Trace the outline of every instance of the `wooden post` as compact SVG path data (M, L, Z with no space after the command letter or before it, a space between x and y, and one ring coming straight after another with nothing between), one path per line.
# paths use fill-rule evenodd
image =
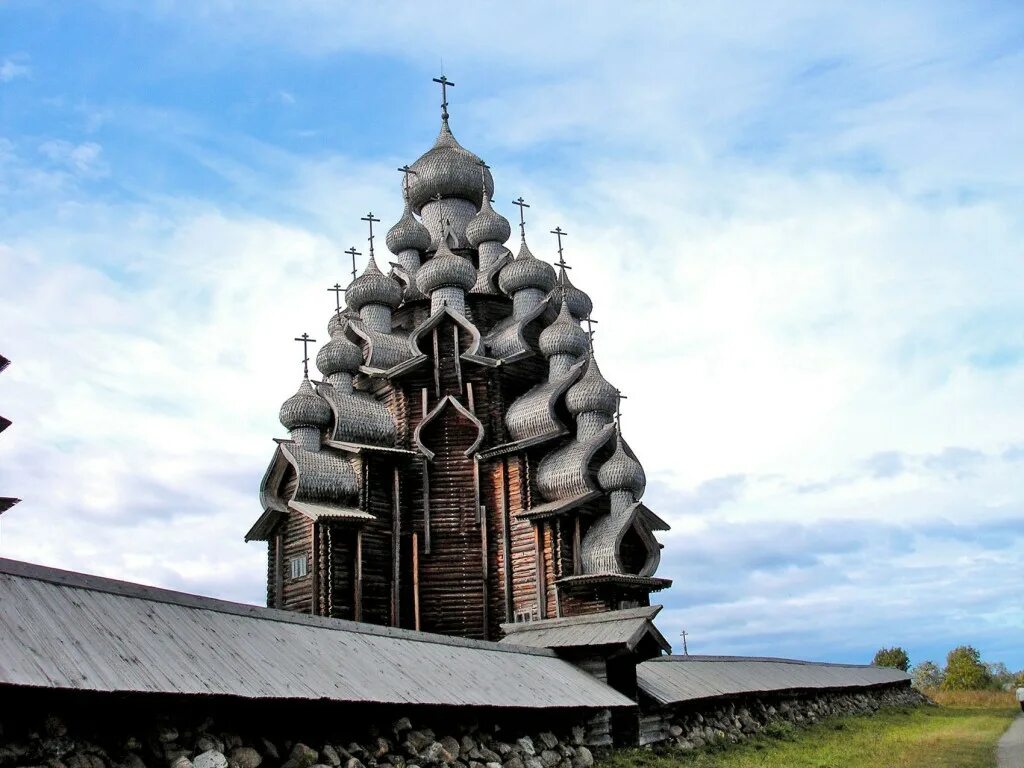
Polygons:
M485 638L489 638L489 600L488 579L489 575L488 560L488 544L487 527L486 522L480 526L481 537L482 571L482 583L483 619L482 623L483 629L483 634ZM481 517L486 521L485 507L481 505L479 508L481 512Z
M310 614L317 615L320 613L319 608L319 559L319 534L320 524L314 521L312 524L311 541L310 573L311 583L311 599Z
M500 490L499 494L502 531L503 563L503 579L505 610L505 623L511 623L514 619L512 553L511 549L507 478L507 459L503 458L500 464Z
M441 398L440 373L439 346L438 332L436 326L432 331L433 347L433 353L435 392L437 398Z
M275 603L273 607L278 608L282 608L283 604L283 534L279 531L275 536L274 567L274 599Z
M422 472L422 485L424 540L424 554L430 554L431 550L430 523L430 496L429 473L429 465L427 459L424 457L421 462Z
M412 568L413 590L414 618L414 629L420 631L420 611L419 588L419 564L418 541L418 534L414 531L412 534Z
M391 611L391 624L396 627L400 626L400 556L401 534L400 495L400 478L397 466L393 469L393 480L392 557Z
M362 528L356 530L355 574L354 585L354 621L362 621L362 601L363 595L362 572Z
M582 571L581 564L581 521L580 514L577 512L574 523L573 544L573 575L580 575Z
M538 606L538 618L542 619L546 618L546 586L544 574L545 569L543 553L543 535L541 524L535 523L534 528L536 571L536 598Z
M453 327L454 351L454 363L456 370L457 380L460 393L463 388L463 380L460 353L460 346L459 327L456 323Z

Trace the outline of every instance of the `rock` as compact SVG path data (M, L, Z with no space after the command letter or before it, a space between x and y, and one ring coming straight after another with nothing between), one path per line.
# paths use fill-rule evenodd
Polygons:
M574 766L578 764L582 768L592 768L594 761L591 751L585 746L581 745L577 747L576 753L576 757L574 761Z
M325 744L320 751L320 755L326 764L335 768L341 764L341 759L335 749L330 744Z
M180 756L169 764L169 768L193 768L193 764L186 756Z
M460 742L460 754L469 755L478 750L478 744L468 735L464 735Z
M229 765L232 768L257 768L262 763L263 759L259 752L253 748L241 746L233 748L229 755Z
M558 739L550 732L543 732L539 734L538 738L544 748L553 749L559 744Z
M499 754L487 747L481 746L476 750L477 754L476 759L486 763L501 763L501 758Z
M394 722L392 726L393 731L400 739L402 733L412 730L412 725L408 717L402 717Z
M414 756L434 742L434 735L432 731L428 730L412 730L407 733L404 745L411 753Z
M502 764L499 762L495 762L491 761L484 764L484 768L502 768Z
M201 753L193 759L193 768L227 768L228 763L227 759L222 752L215 750L209 750Z
M421 751L419 756L421 761L427 765L432 765L440 763L449 763L454 761L455 757L444 748L441 743L436 741L429 744L426 748Z
M536 756L529 756L524 759L524 764L525 768L544 768L544 765L540 758Z
M67 728L63 721L58 717L51 715L46 718L44 725L44 729L47 735L51 737L62 737L67 735Z
M453 760L458 759L461 753L461 746L459 741L450 736L446 736L439 742L445 751L450 754Z
M144 761L136 754L129 752L124 755L122 759L115 764L115 768L146 768Z
M357 758L353 757L349 757L344 764L344 768L364 768L363 763Z
M516 746L521 753L526 756L534 756L536 752L534 744L532 740L529 736L520 737L516 742Z
M261 738L260 743L262 754L265 758L276 760L278 760L280 756L276 746L269 740L265 738Z
M197 755L208 751L216 751L223 752L223 744L213 738L207 734L203 734L195 741L195 752Z
M507 743L499 741L492 745L493 747L501 756L506 757L513 751L513 746Z
M191 751L182 748L179 744L170 744L164 745L163 754L165 760L167 764L171 764L180 757L188 757L191 755Z
M554 750L550 749L544 749L541 753L540 758L545 768L554 768L561 760L562 756Z
M388 754L392 749L391 742L387 739L378 736L374 741L371 751L373 757L379 759Z
M513 754L506 760L504 764L504 768L524 768L524 765L522 761L518 756Z
M288 759L284 764L283 768L308 768L318 762L318 753L314 750L306 745L301 743L297 743L293 746Z

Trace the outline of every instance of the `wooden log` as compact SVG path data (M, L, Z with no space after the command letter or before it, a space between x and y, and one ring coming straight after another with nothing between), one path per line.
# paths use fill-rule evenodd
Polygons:
M391 542L392 567L391 602L390 608L391 614L391 625L396 627L400 626L400 562L401 523L400 502L400 477L397 465L393 470L393 481L392 496L393 500Z
M513 599L513 573L508 502L507 471L507 460L503 458L500 464L500 488L499 495L501 511L502 539L504 569L503 578L505 610L505 623L512 622L514 618Z
M419 575L418 536L417 532L412 532L412 567L413 589L414 617L414 628L419 632L421 627L420 615Z
M362 621L363 615L363 561L362 554L363 532L360 527L356 532L355 561L354 588L354 621Z

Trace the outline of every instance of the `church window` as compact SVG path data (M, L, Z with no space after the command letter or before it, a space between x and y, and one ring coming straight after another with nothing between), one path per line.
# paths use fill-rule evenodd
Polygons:
M293 579L302 577L306 575L308 571L307 562L307 558L304 554L303 556L292 558L290 562L290 572Z

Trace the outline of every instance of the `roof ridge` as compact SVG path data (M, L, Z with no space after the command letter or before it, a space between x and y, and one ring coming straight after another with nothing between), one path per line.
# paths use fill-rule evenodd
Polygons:
M551 650L436 634L401 628L389 627L320 616L316 616L214 598L168 589L0 557L0 574L42 581L66 587L106 593L133 599L146 600L200 610L205 610L261 620L312 626L339 631L344 631L442 645L474 648L501 652L545 656L556 656Z

